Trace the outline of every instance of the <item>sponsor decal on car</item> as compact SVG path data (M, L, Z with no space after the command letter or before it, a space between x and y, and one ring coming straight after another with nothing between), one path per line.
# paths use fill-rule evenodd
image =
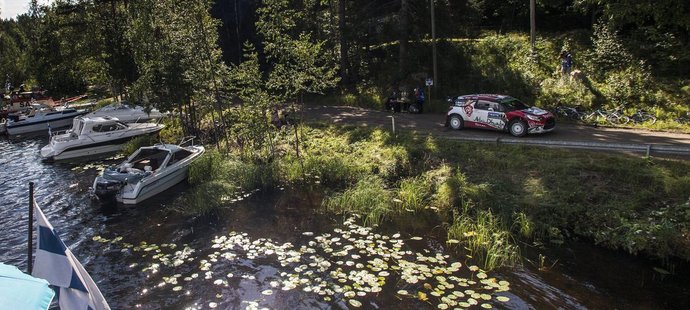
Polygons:
M490 119L494 118L495 119L502 119L502 115L504 114L497 112L488 112L488 118Z
M465 112L468 117L472 117L471 116L473 112L473 106L470 104L467 105L463 107L463 108Z
M533 107L531 107L525 110L524 111L524 112L539 116L542 115L547 114L548 112L539 108Z

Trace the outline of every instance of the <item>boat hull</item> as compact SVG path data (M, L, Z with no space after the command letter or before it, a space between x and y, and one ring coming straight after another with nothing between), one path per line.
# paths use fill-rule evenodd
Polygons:
M115 144L103 145L86 148L79 149L75 150L69 150L62 152L57 155L51 156L45 156L42 149L41 153L42 157L47 160L63 160L97 155L116 152L122 149L124 143L119 144Z
M46 160L63 160L109 153L115 152L121 150L124 145L129 141L140 136L152 135L160 131L162 127L158 128L152 128L154 130L138 131L121 138L110 140L101 141L85 144L76 144L68 146L60 146L52 144L47 145L41 149L41 156ZM82 143L83 139L75 142Z
M188 167L185 166L169 172L164 175L155 175L134 185L129 184L124 186L121 191L116 197L116 200L124 204L137 204L160 193L185 180L188 175Z
M47 131L50 125L50 129L56 129L65 127L69 127L72 123L73 119L78 116L84 113L78 113L64 114L57 118L51 119L47 119L36 122L28 122L24 121L7 123L6 130L9 135L16 135L40 131Z

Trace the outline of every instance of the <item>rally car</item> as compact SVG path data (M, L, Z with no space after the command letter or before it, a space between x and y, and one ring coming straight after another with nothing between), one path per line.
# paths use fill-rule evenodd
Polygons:
M535 107L531 107L515 98L505 95L485 94L462 95L447 100L451 105L447 114L446 125L457 130L468 127L507 131L514 136L521 137L529 133L543 133L552 131L555 127L555 117L551 112Z

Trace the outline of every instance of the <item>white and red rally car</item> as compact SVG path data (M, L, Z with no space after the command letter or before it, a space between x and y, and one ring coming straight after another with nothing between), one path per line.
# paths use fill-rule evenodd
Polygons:
M510 96L490 94L475 94L455 97L448 100L451 104L450 108L447 114L446 125L457 130L467 127L507 131L514 136L520 137L524 136L528 133L542 133L552 131L555 127L555 117L551 112L535 107L531 107L520 101Z

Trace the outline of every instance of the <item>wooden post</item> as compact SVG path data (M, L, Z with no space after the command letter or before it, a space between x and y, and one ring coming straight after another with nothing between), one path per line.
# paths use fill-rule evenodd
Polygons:
M29 214L28 237L28 274L32 274L33 262L33 231L34 197L34 183L29 181Z
M394 116L391 116L392 124L392 131L394 138L396 135L395 124L395 120Z

